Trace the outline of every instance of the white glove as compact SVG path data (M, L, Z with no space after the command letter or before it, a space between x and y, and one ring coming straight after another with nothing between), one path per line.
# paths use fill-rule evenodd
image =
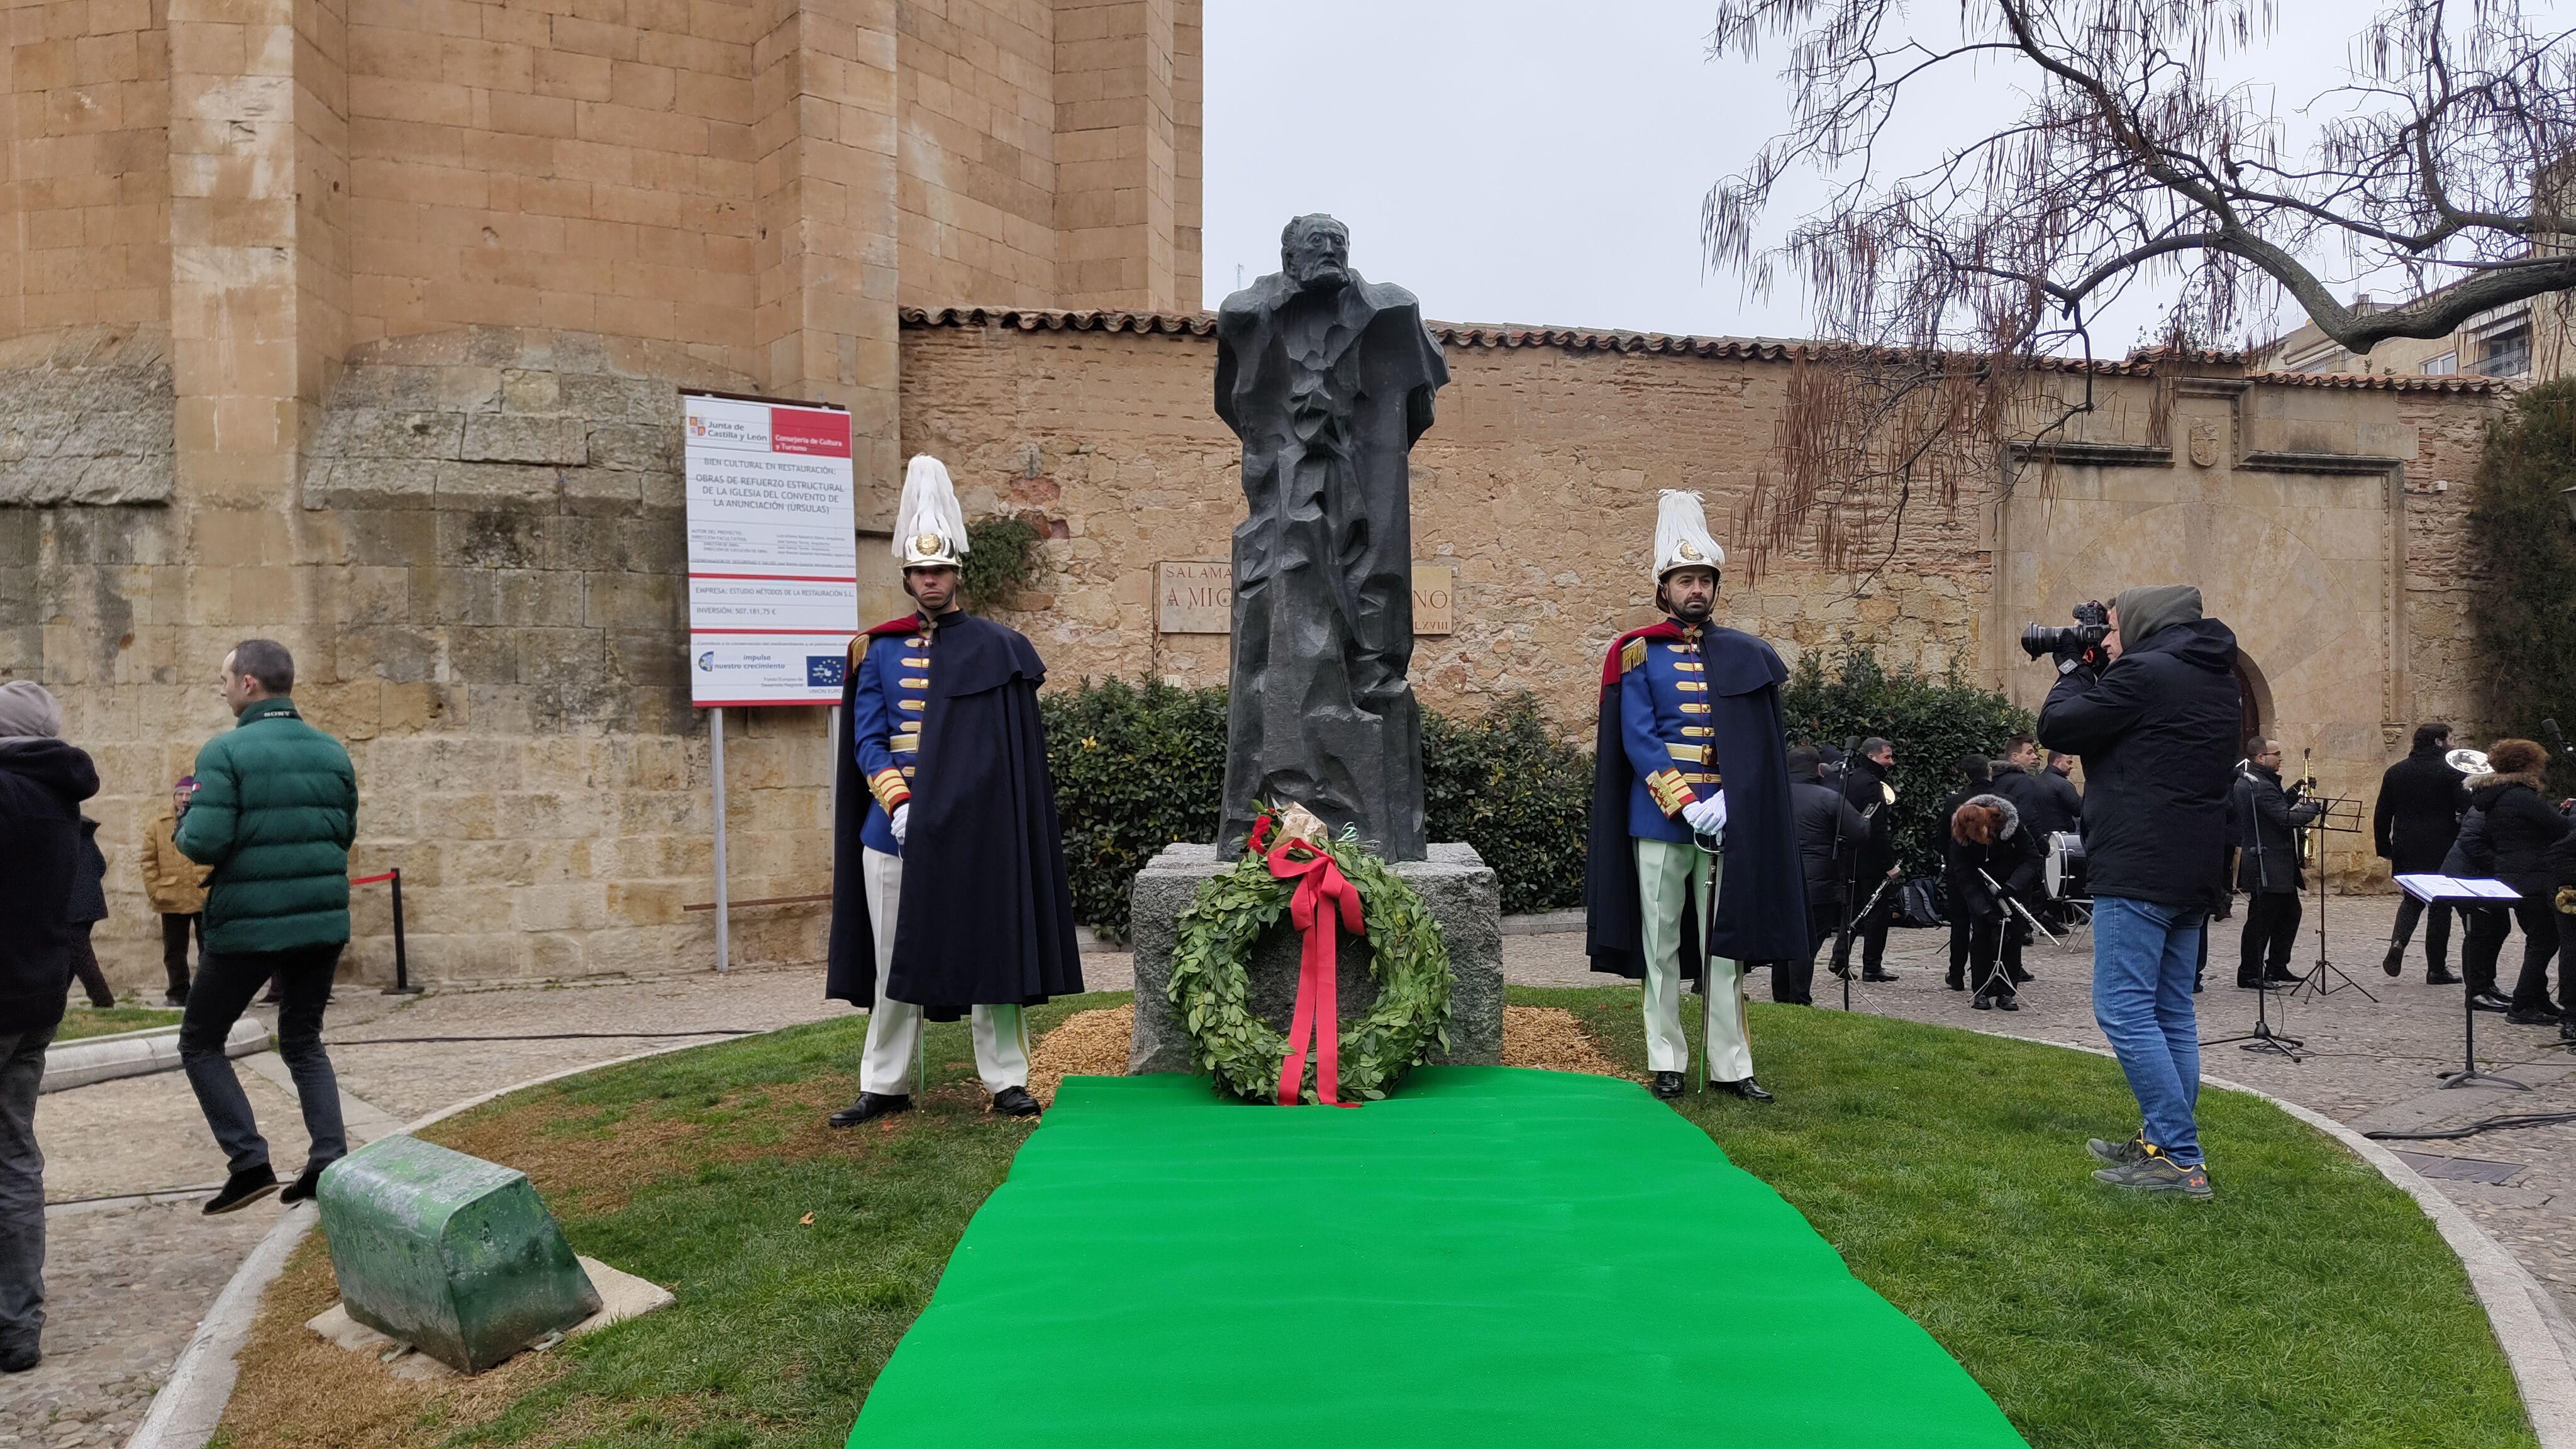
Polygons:
M899 847L904 844L907 830L909 801L895 807L890 817L890 827Z
M1681 814L1684 821L1698 834L1713 835L1722 833L1727 819L1726 803L1723 793L1708 798L1695 800L1682 808Z

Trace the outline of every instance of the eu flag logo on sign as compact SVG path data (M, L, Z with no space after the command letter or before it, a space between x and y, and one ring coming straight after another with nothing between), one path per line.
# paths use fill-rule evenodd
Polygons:
M806 656L808 687L825 687L838 688L843 684L846 661L841 655Z

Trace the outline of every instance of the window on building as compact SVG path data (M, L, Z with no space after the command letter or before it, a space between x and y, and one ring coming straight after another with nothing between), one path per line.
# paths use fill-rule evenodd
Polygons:
M2486 335L2480 356L2474 365L2474 370L2483 375L2494 377L2521 376L2529 371L2532 332L2527 321Z
M2458 371L2456 350L2427 359L2422 365L2420 371L2428 375L2452 375Z

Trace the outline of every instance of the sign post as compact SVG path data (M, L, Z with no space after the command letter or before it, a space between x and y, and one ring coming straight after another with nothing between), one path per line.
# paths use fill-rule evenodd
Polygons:
M707 393L683 393L689 619L688 664L693 705L709 710L718 971L730 970L723 730L726 708L832 705L839 701L848 640L857 633L857 567L850 417L843 407Z

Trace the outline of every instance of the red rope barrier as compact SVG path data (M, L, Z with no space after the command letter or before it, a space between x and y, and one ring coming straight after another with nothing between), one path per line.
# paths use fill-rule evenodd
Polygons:
M364 877L351 878L349 884L353 886L378 883L391 880L394 876L394 871L389 870L381 874Z

